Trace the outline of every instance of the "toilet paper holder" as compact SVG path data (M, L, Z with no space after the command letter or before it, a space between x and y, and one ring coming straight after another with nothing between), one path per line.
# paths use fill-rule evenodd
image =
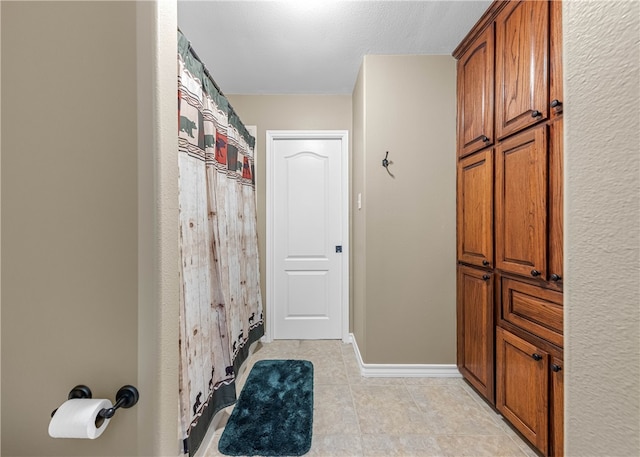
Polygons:
M135 405L139 399L139 393L136 387L129 385L125 385L118 390L116 394L116 403L110 408L104 408L98 413L98 417L109 419L113 417L118 408L129 408ZM69 400L77 398L92 398L92 393L89 387L82 385L76 385L69 393L68 398ZM51 413L51 417L53 417L57 410L57 409Z

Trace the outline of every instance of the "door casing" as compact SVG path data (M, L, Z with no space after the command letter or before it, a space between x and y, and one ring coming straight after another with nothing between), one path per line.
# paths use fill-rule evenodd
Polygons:
M341 139L341 147L342 169L341 184L344 191L341 199L342 225L341 229L342 241L342 292L341 296L342 326L342 341L346 343L350 341L349 328L349 258L350 254L349 245L349 200L350 196L349 177L349 144L348 131L344 130L266 130L266 218L267 216L266 235L267 266L266 271L266 321L264 341L269 342L273 341L274 333L275 306L274 291L274 238L275 228L273 200L274 196L275 173L273 156L275 141L283 139Z

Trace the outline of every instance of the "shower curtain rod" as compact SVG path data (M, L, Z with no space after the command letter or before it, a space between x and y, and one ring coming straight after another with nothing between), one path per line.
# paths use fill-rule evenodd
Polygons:
M191 45L190 41L189 44L189 50L198 61L203 65L203 69L206 76L208 77L220 94L226 98L226 97L219 86L214 79L205 65Z
M209 79L212 83L216 89L227 101L228 108L237 116L237 113L220 87L210 73L208 69L202 60L197 53L193 48L189 40L189 50L192 54L202 65L205 74ZM184 35L184 33L178 27L178 31Z

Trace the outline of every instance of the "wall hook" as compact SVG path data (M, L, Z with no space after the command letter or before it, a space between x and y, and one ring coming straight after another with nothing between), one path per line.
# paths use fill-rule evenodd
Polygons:
M394 162L389 161L388 159L389 151L386 151L386 153L385 157L382 161L382 165L387 171L389 175L393 178L395 178L395 177L389 170L388 166Z
M382 161L382 166L386 168L389 166L388 156L389 152L387 150L386 153L385 157Z

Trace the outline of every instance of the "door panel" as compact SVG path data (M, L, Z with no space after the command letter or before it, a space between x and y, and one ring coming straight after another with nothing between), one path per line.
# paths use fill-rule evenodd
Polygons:
M343 283L342 256L347 254L338 253L336 247L342 245L343 214L342 163L342 140L334 138L328 139L305 139L288 138L274 140L272 149L273 191L273 257L274 339L336 339L342 337L342 291Z
M563 111L563 95L562 46L562 2L558 0L549 1L550 7L550 41L549 78L550 84L549 88L550 110L550 118L554 119L561 115Z
M535 346L516 336L498 327L496 345L496 408L532 443L542 452L546 454L548 440L548 371L549 355Z
M564 441L563 437L564 415L564 384L563 375L564 365L561 359L555 357L552 358L551 373L552 382L551 389L552 397L551 404L553 409L551 413L551 419L552 441L550 453L552 457L562 457L564 454Z
M549 276L551 280L561 285L563 274L563 181L563 120L561 116L555 122L551 122L549 126L549 244Z
M457 358L460 371L469 382L493 404L494 403L493 394L494 390L493 377L494 366L493 349L494 340L493 333L494 324L493 299L493 275L486 271L464 266L458 266L457 313Z
M546 127L526 131L499 143L496 150L496 266L503 271L546 279L547 267L547 166Z
M462 157L493 144L494 140L493 130L494 70L494 27L490 25L477 39L470 49L459 60L457 66L458 79L457 83L458 103L458 156Z
M458 165L457 182L457 245L458 261L487 268L493 266L493 150L489 149L472 155L459 161Z
M509 4L496 18L496 132L499 140L522 129L548 118L548 66L549 4L544 1L520 1Z

